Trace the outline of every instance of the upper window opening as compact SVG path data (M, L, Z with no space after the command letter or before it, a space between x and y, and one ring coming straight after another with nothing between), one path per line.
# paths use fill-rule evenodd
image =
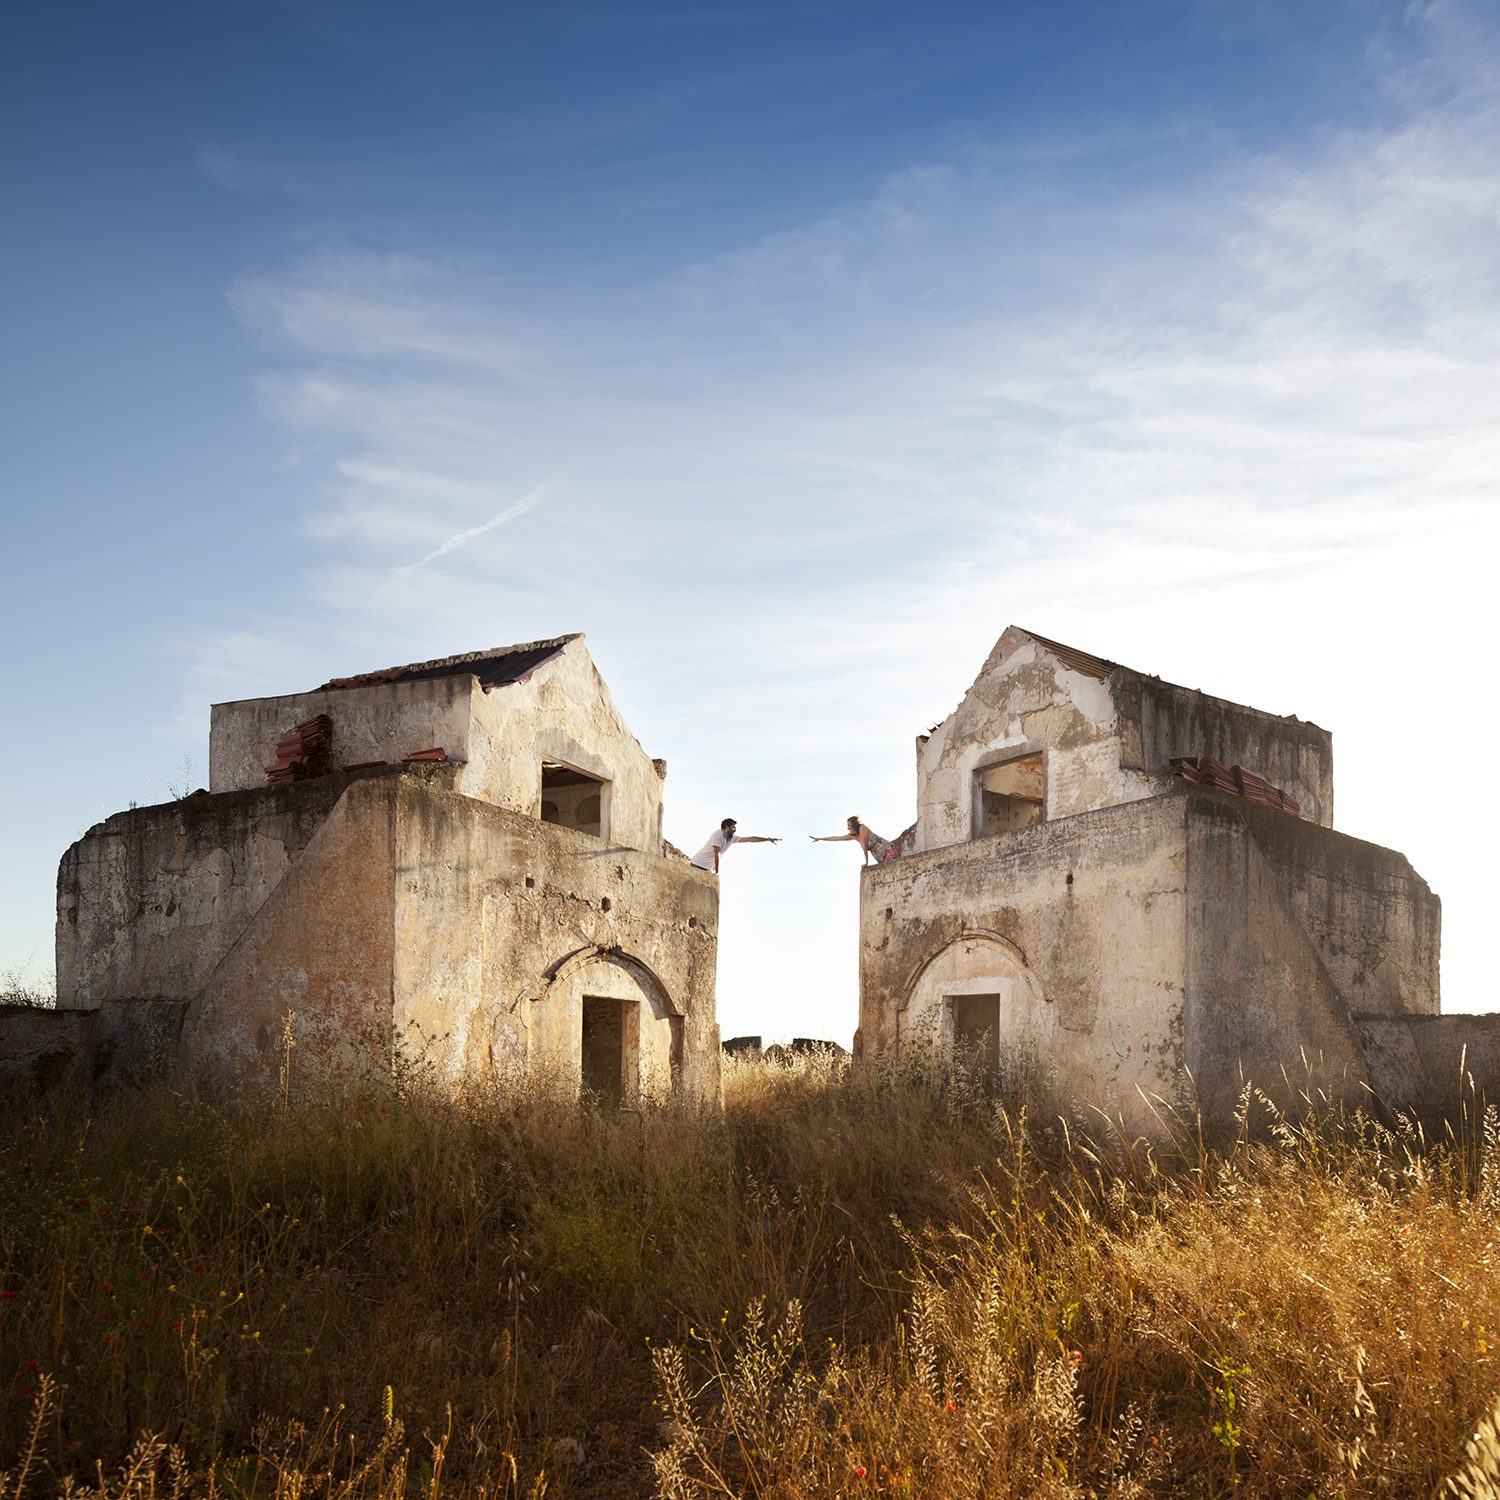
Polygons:
M542 765L542 794L540 813L541 820L603 837L603 795L609 783L557 762L544 761Z
M981 837L1042 823L1044 808L1044 779L1043 754L1038 753L979 771L982 810Z

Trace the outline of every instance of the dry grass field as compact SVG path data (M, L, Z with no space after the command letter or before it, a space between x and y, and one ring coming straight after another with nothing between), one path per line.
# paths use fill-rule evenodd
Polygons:
M1176 1150L1158 1154L988 1099L963 1077L918 1067L853 1078L834 1058L727 1064L724 1112L591 1109L539 1087L442 1095L407 1068L394 1081L379 1071L347 1097L224 1103L161 1087L104 1101L47 1100L0 1121L0 1500L51 1494L329 1496L1373 1496L1500 1495L1500 1439L1486 1423L1500 1393L1500 1150L1495 1118L1455 1092L1455 1134L1436 1142L1326 1110L1286 1122L1247 1093L1240 1137L1211 1143L1183 1120Z

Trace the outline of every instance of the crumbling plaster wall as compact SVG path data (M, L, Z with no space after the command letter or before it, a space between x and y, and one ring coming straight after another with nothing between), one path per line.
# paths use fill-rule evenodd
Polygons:
M392 1023L395 890L389 810L400 783L428 778L391 774L353 777L312 838L187 1009L178 1059L188 1070L220 1084L235 1085L250 1077L273 1084L283 1063L289 1062L292 1083L308 1077L341 1078L362 1065L357 1052L361 1039ZM283 1044L288 1029L293 1043L289 1060ZM374 1061L368 1048L363 1062Z
M163 998L186 1000L196 995L304 848L348 785L348 777L333 776L291 787L266 787L225 797L199 797L118 813L96 826L66 851L58 867L56 959L59 1009L92 1009L112 999Z
M1008 997L1014 1027L1001 1046L1024 1065L1034 1058L1041 1083L1055 1096L1092 1104L1138 1131L1153 1128L1143 1093L1178 1100L1184 1092L1182 1015L1186 942L1186 810L1178 798L1157 798L1013 831L871 867L861 876L860 1054L866 1060L897 1051L906 1011L950 994L997 992Z
M608 842L659 854L665 763L651 760L631 733L579 637L568 641L560 655L537 669L527 682L475 693L468 740L469 765L454 788L466 795L540 818L541 804L540 764L545 757L610 783L602 799L603 827Z
M1300 1090L1357 1103L1368 1074L1348 1004L1278 873L1249 826L1275 817L1283 826L1271 847L1283 856L1298 842L1316 837L1356 846L1358 842L1272 810L1252 808L1226 795L1192 790L1172 798L1186 806L1188 901L1184 1061L1194 1080L1204 1120L1225 1129L1232 1123L1240 1092L1248 1081L1284 1108L1298 1108ZM1345 862L1325 862L1334 880L1358 879L1345 848Z
M1120 716L1127 765L1160 772L1173 758L1208 755L1228 766L1243 765L1298 800L1302 819L1328 828L1333 824L1333 758L1331 733L1311 723L1278 716L1169 683L1123 668L1116 668L1109 685Z
M977 825L975 772L1000 761L1040 751L1044 757L1045 791L1044 818L1051 821L1100 807L1152 797L1164 789L1165 777L1149 774L1123 743L1120 717L1106 681L1069 669L1025 633L1011 626L1001 637L959 707L929 736L917 740L918 806L915 847L920 852L969 841Z
M1168 794L903 858L865 871L861 888L861 1051L868 1060L921 1035L948 1046L935 1027L945 995L1000 993L1004 1049L1033 1058L1038 1078L1055 1096L1124 1116L1128 1127L1157 1135L1161 1130L1139 1093L1201 1106L1206 1122L1228 1128L1246 1078L1284 1105L1294 1105L1311 1063L1316 1087L1355 1100L1368 1075L1352 1012L1377 1000L1418 1014L1436 1006L1440 904L1403 856L1272 810L1174 780Z
M338 1078L373 1061L357 1044L379 1026L402 1036L446 1076L518 1065L577 1076L576 1031L585 994L642 1000L639 1048L643 1081L670 1082L674 1016L683 1041L678 1084L696 1097L718 1096L718 1040L714 1002L718 886L699 870L457 794L458 766L422 765L372 770L134 810L97 827L64 855L59 875L58 992L67 1005L86 1011L169 999L179 1023L172 1061L223 1083L276 1076L284 1060L284 1024L291 1023L291 1076ZM23 1046L17 1069L42 1067ZM197 893L205 870L212 876L211 900ZM275 833L280 855L265 854Z
M1242 764L1297 798L1307 821L1332 826L1332 736L1317 726L1238 705L1117 666L1106 680L1070 669L1024 631L1010 626L1002 635L961 704L945 722L917 742L918 813L914 848L923 851L967 841L979 826L975 772L1002 761L1036 753L1043 755L1045 783L1044 817L1050 820L1162 794L1170 789L1169 761L1176 757L1210 755L1227 765Z
M609 784L601 797L608 840L652 852L660 851L664 763L652 760L632 736L580 637L567 639L557 656L535 668L528 680L484 691L475 675L466 674L213 705L210 744L210 791L247 790L265 785L265 767L275 762L275 745L296 724L326 713L332 723L335 766L383 760L393 764L417 750L439 747L458 765L453 789L469 797L540 816L542 759L554 759Z
M174 1058L185 1009L183 1001L109 1001L95 1010L59 1009L0 1005L0 1099L11 1101L57 1088L91 1089L143 1084L168 1069Z
M1299 925L1314 943L1319 959L1349 1009L1362 1014L1436 1015L1440 1008L1441 901L1402 853L1220 794L1198 789L1194 794L1202 806L1218 805L1222 816L1241 819Z
M1500 1014L1392 1017L1360 1014L1354 1018L1368 1067L1370 1088L1389 1114L1408 1113L1430 1123L1446 1118L1457 1123L1467 1106L1470 1122L1480 1119L1486 1104L1500 1104Z
M256 789L266 785L266 768L276 762L276 744L298 724L326 713L332 724L334 767L381 761L393 764L419 750L442 746L450 760L465 766L469 760L473 697L484 696L472 674L459 675L215 704L211 709L209 790L214 793Z
M445 1072L529 1069L578 1079L577 1045L585 994L640 1001L642 1083L670 1083L671 1015L681 1016L684 1034L682 1086L692 1097L718 1097L718 1035L714 1004L719 891L713 877L689 867L448 793L402 788L396 808L396 916L395 1015L398 1031L415 1025L427 1036L448 1036L430 1055Z

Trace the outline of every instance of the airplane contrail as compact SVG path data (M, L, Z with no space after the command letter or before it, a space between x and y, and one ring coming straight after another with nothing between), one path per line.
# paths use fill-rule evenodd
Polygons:
M556 486L557 480L550 479L538 485L515 503L503 509L487 521L455 535L417 562L397 569L397 572L411 571L423 566L469 542L474 538L492 530L521 515L545 498Z

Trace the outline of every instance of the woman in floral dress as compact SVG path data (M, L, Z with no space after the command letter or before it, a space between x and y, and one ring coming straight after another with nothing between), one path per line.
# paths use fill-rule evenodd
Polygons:
M866 863L883 863L900 857L900 850L894 843L878 835L855 815L847 819L848 832L844 835L826 836L810 836L811 840L826 842L857 841L863 850Z

